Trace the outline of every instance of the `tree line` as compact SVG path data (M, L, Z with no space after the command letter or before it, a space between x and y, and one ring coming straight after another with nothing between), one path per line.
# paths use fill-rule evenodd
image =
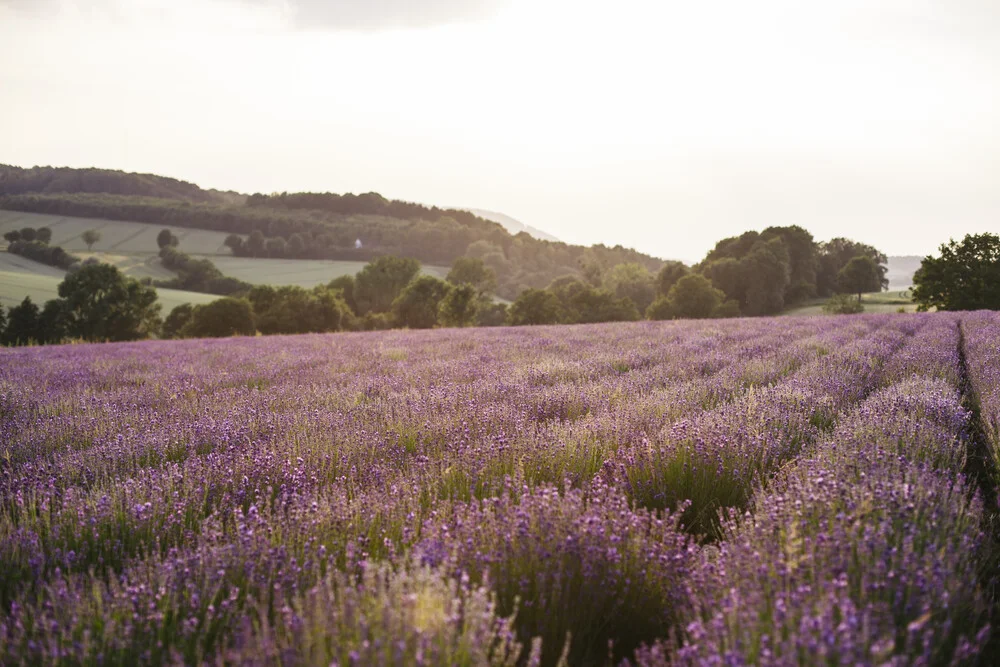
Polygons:
M99 193L144 196L179 200L223 203L233 201L235 193L226 193L204 190L195 184L172 178L150 174L131 173L118 170L40 166L25 168L8 165L0 165L0 194L51 193Z
M655 275L640 264L626 263L603 270L597 265L587 266L582 276L568 275L555 280L545 288L526 290L515 300L510 313L513 324L544 324L646 319L703 318L772 315L810 299L844 293L860 295L866 292L880 291L888 286L886 256L872 246L841 238L818 244L809 232L798 226L768 228L761 232L752 231L719 241L701 262L690 267L678 262L666 262ZM857 311L856 306L842 308Z
M66 252L62 247L49 245L52 235L51 229L44 227L34 228L26 227L19 230L11 230L3 235L8 244L8 252L22 256L38 262L66 270L81 260L79 258Z
M59 287L60 298L48 301L40 308L28 298L5 314L0 310L0 342L6 345L58 343L68 340L117 341L152 337L171 338L377 330L396 327L419 328L607 322L698 317L732 317L742 315L740 303L714 284L707 273L710 263L700 268L667 262L655 275L638 263L619 264L606 271L592 264L580 275L567 275L553 281L546 289L525 289L510 306L495 301L496 273L480 258L464 256L455 261L444 280L422 273L417 259L385 256L370 261L355 275L344 275L311 289L295 286L248 285L208 304L177 306L162 320L154 287L123 275L116 267L90 259L73 267ZM176 238L166 229L157 237L165 263L178 261L182 282L190 264L200 267L202 260L192 260L176 250Z

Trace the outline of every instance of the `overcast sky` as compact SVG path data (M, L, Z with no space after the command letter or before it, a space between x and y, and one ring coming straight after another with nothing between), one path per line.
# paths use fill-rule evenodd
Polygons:
M623 244L663 257L697 260L720 238L767 225L801 224L821 240L843 235L871 243L892 254L927 254L950 237L1000 228L1000 2L982 0L472 0L0 0L0 162L103 167L160 173L211 187L244 191L377 191L393 199L498 210L570 242Z

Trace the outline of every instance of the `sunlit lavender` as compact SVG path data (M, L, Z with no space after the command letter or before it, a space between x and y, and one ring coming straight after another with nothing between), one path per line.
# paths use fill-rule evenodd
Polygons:
M969 664L990 662L996 561L994 510L1000 443L1000 317L992 313L936 314L663 322L151 342L0 350L0 664L556 665L651 664Z

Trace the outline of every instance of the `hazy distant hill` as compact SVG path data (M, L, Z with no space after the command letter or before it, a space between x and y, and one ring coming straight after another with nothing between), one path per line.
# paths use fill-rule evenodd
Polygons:
M466 210L482 218L501 224L506 230L512 234L516 234L520 232L524 232L537 239L555 242L559 242L559 239L543 231L525 224L513 218L502 213L480 209L470 208L460 209Z
M922 257L918 256L890 256L887 263L888 269L887 276L890 282L889 291L903 290L911 287L913 275L920 266Z

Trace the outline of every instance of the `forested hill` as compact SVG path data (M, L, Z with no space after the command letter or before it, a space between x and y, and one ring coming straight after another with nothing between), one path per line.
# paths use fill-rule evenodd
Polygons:
M510 234L504 227L465 210L445 209L389 199L377 194L290 193L245 195L203 189L192 183L160 176L99 169L37 167L26 169L0 164L0 208L50 214L142 222L225 231L242 236L231 245L238 254L265 257L366 260L387 254L411 257L430 264L449 264L464 255L480 258L497 273L499 295L511 299L527 287L543 288L560 276L579 275L588 267L607 269L623 263L636 263L655 273L664 262L629 248L599 245L587 247L535 239L526 233Z
M8 165L0 165L0 195L13 195L29 193L61 194L66 193L93 193L144 196L194 202L228 204L245 201L245 196L232 192L222 192L215 190L205 190L192 183L168 177L95 168L79 169L64 167L42 167L24 168Z

